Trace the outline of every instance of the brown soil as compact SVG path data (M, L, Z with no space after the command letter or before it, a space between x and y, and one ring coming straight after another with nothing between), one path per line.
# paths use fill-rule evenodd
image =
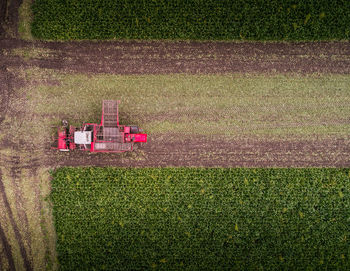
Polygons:
M134 153L116 154L93 154L76 151L69 153L60 153L52 149L46 160L52 166L58 167L63 166L110 166L133 167L199 167L317 167L348 167L350 164L350 139L289 140L245 139L239 139L231 141L218 138L210 138L202 136L191 136L175 135L163 135L158 138L152 138L141 148Z
M20 6L22 2L22 0L1 0L0 3L0 38L11 37L18 37L18 31L17 33L18 25L18 11Z
M142 74L187 73L299 73L337 73L346 74L350 73L350 42L303 42L285 43L273 42L269 43L255 42L210 42L180 41L176 42L166 41L94 41L68 42L28 42L12 39L0 40L0 48L6 51L18 48L35 48L48 50L47 56L33 58L25 61L19 56L10 56L2 57L1 62L10 67L35 67L84 73Z

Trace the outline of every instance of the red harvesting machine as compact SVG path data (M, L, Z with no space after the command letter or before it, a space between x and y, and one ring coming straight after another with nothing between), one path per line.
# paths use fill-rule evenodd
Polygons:
M93 152L119 152L132 151L134 147L134 143L142 143L147 142L147 134L143 133L143 130L136 126L131 126L119 125L118 112L118 106L120 101L112 100L103 100L102 107L102 118L100 124L90 123L84 123L80 129L73 126L68 127L67 123L58 129L58 136L57 149L61 151L66 151L78 149Z

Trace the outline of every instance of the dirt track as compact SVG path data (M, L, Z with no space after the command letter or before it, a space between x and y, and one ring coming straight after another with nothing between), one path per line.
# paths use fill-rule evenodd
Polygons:
M346 74L350 73L350 42L280 43L274 42L270 43L252 42L210 42L180 41L176 42L166 41L112 41L102 42L92 41L70 42L28 42L12 39L7 39L0 41L0 47L6 52L19 48L35 48L44 51L44 53L24 62L20 56L8 56L0 58L3 64L10 67L36 67L85 73L137 74L192 73L306 73L337 73Z

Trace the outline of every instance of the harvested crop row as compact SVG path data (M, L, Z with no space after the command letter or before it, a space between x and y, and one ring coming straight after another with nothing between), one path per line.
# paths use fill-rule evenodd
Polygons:
M32 32L35 37L42 39L171 39L229 40L233 39L264 40L315 40L346 39L350 38L350 19L349 15L350 1L339 1L317 0L306 1L302 0L291 1L279 0L275 1L265 0L238 1L194 0L159 1L149 0L138 1L132 0L121 1L111 0L94 0L67 1L53 0L36 0L33 5L34 21L32 27Z
M350 258L348 242L350 229L349 223L350 182L349 169L214 169L173 168L161 169L69 168L61 168L53 173L52 192L53 211L57 233L57 251L61 270L90 269L138 270L151 268L196 270L201 269L271 269L275 270L284 269L293 270L309 268L314 269L337 269L349 270Z

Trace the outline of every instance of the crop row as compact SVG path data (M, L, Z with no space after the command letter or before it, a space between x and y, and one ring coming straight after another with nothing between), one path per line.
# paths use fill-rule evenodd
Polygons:
M157 268L165 270L181 269L188 270L261 269L286 270L326 269L349 270L350 264L349 237L350 233L350 178L348 169L196 169L190 168L140 169L90 168L61 168L53 173L51 200L57 233L57 251L61 270L135 270Z
M114 0L85 0L73 1L51 0L35 0L33 6L34 20L32 26L32 32L35 37L43 39L181 39L220 40L242 39L255 40L313 40L350 39L350 2L342 0L331 1L327 0L273 0L234 0L172 0L126 0L122 1Z

